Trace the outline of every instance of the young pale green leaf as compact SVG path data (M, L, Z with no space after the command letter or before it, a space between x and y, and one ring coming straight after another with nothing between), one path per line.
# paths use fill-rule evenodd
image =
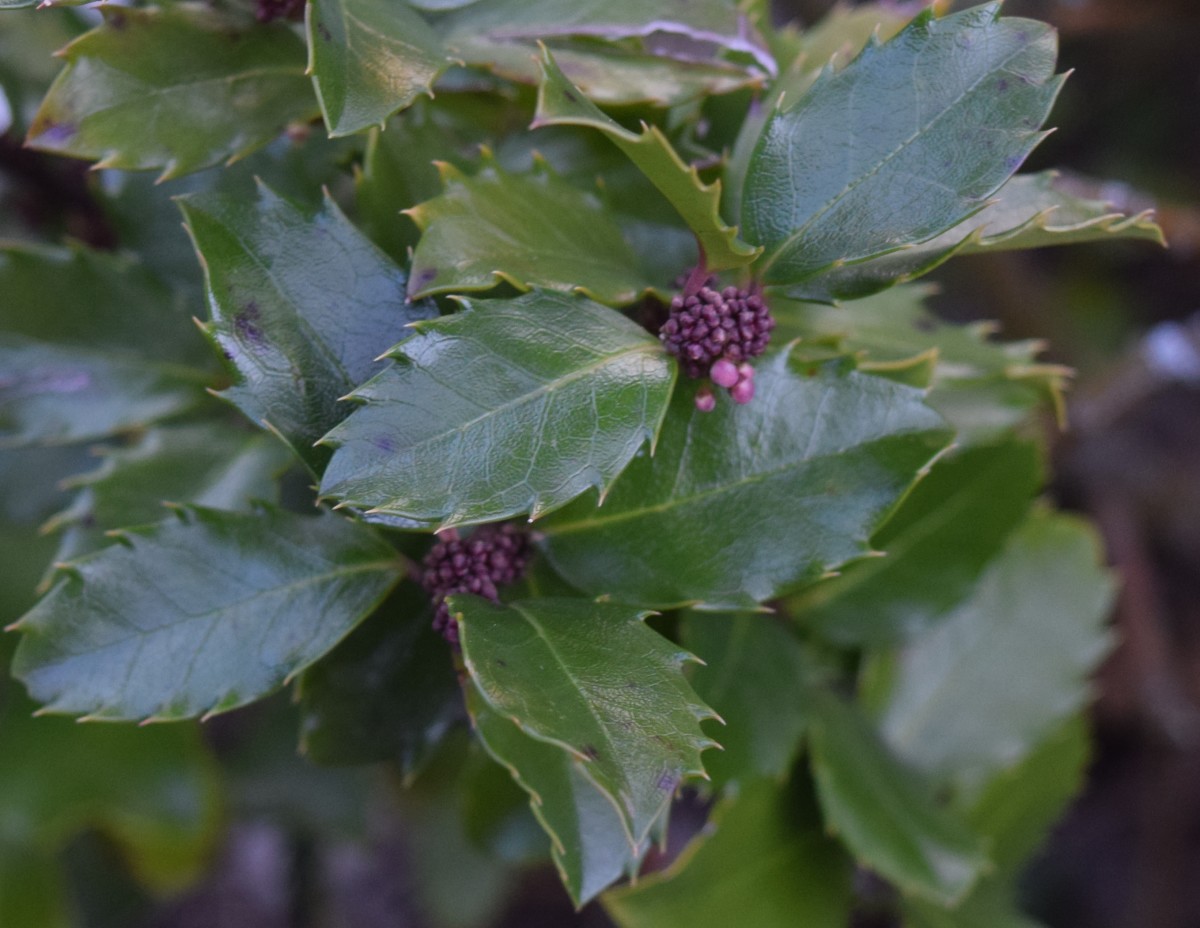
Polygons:
M931 785L890 753L871 723L860 711L828 692L813 689L811 696L810 746L813 772L827 827L838 835L859 861L907 892L943 905L951 905L965 897L987 863L980 840L959 817L935 802Z
M388 601L332 651L299 677L298 690L302 716L300 725L302 754L316 763L328 765L364 764L388 760L395 761L406 778L417 773L452 725L462 718L461 695L444 639L433 629L428 597L413 584L402 584Z
M982 572L1026 514L1040 485L1041 471L1037 450L1029 443L1013 440L1002 444L972 448L938 461L874 538L871 543L887 555L851 564L841 576L808 587L789 602L790 609L803 625L844 646L879 646L907 641L934 622L970 593Z
M707 185L702 182L695 167L685 164L659 128L644 125L640 134L629 131L611 119L583 96L582 92L569 81L555 62L549 51L542 48L542 73L534 125L579 125L592 127L602 132L627 155L670 202L696 236L707 268L716 271L744 266L752 261L761 251L737 239L737 230L727 225L720 216L721 186L719 181Z
M722 397L713 413L696 411L692 384L677 388L654 455L637 458L616 482L601 507L589 495L545 520L541 548L565 579L587 593L655 607L702 603L712 608L741 609L769 600L868 552L867 538L950 436L938 416L923 404L921 391L849 370L842 364L804 365L788 350L769 356L758 368L755 400L741 407Z
M466 687L466 701L477 733L489 753L509 770L514 780L530 794L530 805L537 820L552 839L551 855L575 906L582 906L628 872L635 871L650 841L646 840L636 853L631 847L621 816L610 798L598 789L583 770L583 762L557 745L533 738L493 709L470 682Z
M694 839L671 866L628 887L612 890L602 898L606 910L622 928L726 928L735 924L763 928L839 928L849 923L852 908L851 867L838 847L807 819L795 796L778 785L761 781L749 784L717 805L703 834Z
M523 291L535 287L582 293L610 306L628 303L653 284L640 273L637 260L616 223L596 197L565 182L540 163L530 175L507 174L490 158L479 173L469 178L450 165L440 164L445 188L441 195L407 211L423 232L413 257L408 293L413 299L439 293L486 290L505 280Z
M539 291L511 300L465 303L467 311L416 326L417 333L390 352L398 362L350 395L366 403L324 439L336 448L322 481L321 494L360 508L433 527L493 521L528 512L535 517L562 506L592 486L605 491L642 445L657 435L670 399L676 368L657 340L620 314L583 298Z
M889 744L911 764L934 775L968 785L1019 761L1061 722L1084 704L1088 694L1086 678L1111 643L1103 627L1112 594L1112 581L1101 566L1095 533L1078 520L1062 515L1035 514L1019 529L987 571L973 594L925 635L910 644L897 657L890 691L880 713L882 731Z
M163 523L122 532L124 543L62 566L55 587L14 626L24 633L12 669L50 713L85 714L94 719L177 719L226 711L261 698L328 651L383 599L402 572L394 551L368 528L337 516L302 517L269 509L246 515L188 506Z
M436 313L430 305L405 303L406 274L357 230L330 199L317 215L307 216L260 184L257 200L218 194L195 194L179 201L205 272L212 314L205 330L239 373L239 382L223 394L250 418L280 434L304 461L317 470L327 457L327 450L312 445L351 410L339 399L380 370L379 355L407 334L406 325Z
M61 53L68 63L49 91L31 127L27 144L36 149L100 161L101 166L125 169L163 169L163 180L242 156L276 137L290 121L306 121L317 113L316 102L304 73L304 45L285 24L258 25L242 31L216 11L185 5L160 8L104 7L104 24L71 43Z
M998 2L937 19L927 10L887 44L871 44L845 69L825 72L800 100L777 110L768 122L751 158L741 201L743 230L748 240L766 246L758 269L768 283L793 286L848 263L864 260L934 237L980 210L1042 138L1041 127L1062 82L1052 75L1057 51L1054 33L1048 26L1028 19L1000 19Z
M657 0L652 5L636 0L585 0L568 5L552 0L494 0L473 4L442 19L437 26L450 53L470 65L487 68L504 77L533 84L538 81L537 41L547 41L567 76L592 99L609 104L652 103L668 107L703 95L724 93L759 82L776 67L764 42L733 5L721 0Z
M432 82L449 64L437 35L409 4L377 0L314 0L308 5L306 17L309 53L309 67L330 136L346 135L384 122L389 115L411 104L419 94L432 94Z
M204 354L179 301L140 265L126 257L105 254L78 247L64 249L11 246L0 250L0 291L5 295L0 310L0 445L94 440L180 413L203 399L203 387L208 378Z
M716 744L702 733L699 721L715 714L699 700L683 676L682 666L691 656L643 625L645 614L627 606L576 599L535 599L498 607L476 597L456 596L448 601L459 622L464 661L474 683L493 710L516 723L529 736L564 749L581 762L581 769L617 806L632 848L639 847L685 778L704 775L699 752Z
M63 486L79 491L69 507L48 520L43 529L63 531L56 561L71 560L113 542L109 530L152 522L164 516L164 503L189 503L227 510L246 510L253 501L276 502L276 479L291 463L285 447L267 435L242 431L219 420L150 430L130 447L102 450L103 462L99 468L64 481Z
M64 719L32 718L33 705L6 687L0 727L0 847L16 845L54 867L53 855L71 838L86 828L100 828L119 844L139 877L161 888L177 888L199 875L219 836L220 801L212 761L195 726L162 726L146 729L124 726L81 726ZM8 861L0 850L0 884L4 883ZM5 921L6 925L41 924ZM0 894L0 913L5 902Z
M788 291L798 298L823 300L854 299L923 275L955 255L1071 244L1108 239L1142 239L1164 244L1162 231L1153 221L1153 209L1126 215L1106 201L1085 198L1070 192L1072 188L1087 187L1087 182L1051 171L1011 178L984 209L933 239L877 258L831 271Z
M795 634L774 617L764 614L693 613L686 613L681 632L681 643L705 663L695 668L691 681L701 699L719 713L725 724L718 734L723 750L707 756L705 765L715 789L734 781L744 784L766 777L782 782L793 766L808 720L804 684L815 675Z

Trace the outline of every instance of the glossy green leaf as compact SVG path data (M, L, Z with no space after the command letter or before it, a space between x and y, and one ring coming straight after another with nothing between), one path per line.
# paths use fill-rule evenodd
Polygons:
M497 713L481 696L475 686L468 684L465 695L476 731L489 753L508 769L515 781L530 794L530 805L537 819L552 839L551 856L574 903L580 907L637 866L648 842L636 853L631 849L622 818L612 800L598 789L583 770L583 762L559 746L528 736L520 727Z
M890 745L914 767L966 784L1015 763L1088 700L1087 678L1110 644L1104 625L1112 595L1112 581L1101 565L1096 537L1087 526L1068 516L1035 514L1014 534L1002 554L989 567L972 596L898 655L890 692L881 711L881 728Z
M412 776L420 769L451 726L462 718L461 696L446 642L432 627L432 615L427 596L413 584L403 584L389 600L332 651L300 676L298 688L301 708L301 751L313 762L330 765L364 764L387 760L395 760L404 776Z
M278 494L275 479L291 462L285 448L268 436L245 432L218 421L149 430L132 447L103 450L101 466L64 482L65 487L79 491L69 507L51 518L46 528L63 531L56 560L69 560L113 542L108 530L155 521L165 516L164 503L189 503L229 510L246 509L252 501L274 502Z
M690 679L701 699L719 713L725 724L713 733L724 750L706 755L705 766L715 789L734 781L745 784L764 777L783 781L793 765L807 726L806 684L815 675L795 634L776 617L766 614L732 614L689 612L682 626L681 643L705 663L696 667Z
M566 183L541 163L528 175L508 174L489 159L479 173L469 178L448 165L440 165L446 190L440 196L407 211L423 232L413 257L409 290L413 299L438 293L487 290L504 280L523 290L538 287L583 293L601 302L615 305L631 302L652 284L641 275L635 256L615 222L596 197Z
M564 749L582 763L580 769L616 803L632 848L641 844L685 778L704 775L699 752L715 744L701 732L700 720L714 717L685 681L681 667L691 656L643 625L644 614L630 607L577 599L538 599L497 606L475 597L455 596L448 601L459 622L464 661L471 678L490 707L502 717L513 720L529 736Z
M775 67L762 39L731 4L718 0L659 0L651 5L635 0L585 0L567 5L551 0L494 0L470 5L442 19L437 26L450 53L470 65L481 66L513 81L538 82L537 41L546 41L566 75L592 99L609 104L653 103L668 106L708 94L727 92L759 81Z
M11 246L0 250L0 291L5 294L0 310L0 445L92 440L178 414L202 400L207 375L201 343L177 300L134 260L79 248L61 249Z
M878 646L908 640L938 619L972 590L978 577L1024 517L1040 485L1041 471L1037 450L1031 444L1014 440L1003 444L973 448L937 462L871 542L887 556L853 563L838 577L810 586L788 603L793 614L805 626L837 644Z
M1005 182L1042 137L1040 130L1062 82L1053 75L1057 44L1051 28L1031 20L999 18L999 4L992 3L936 20L927 10L887 44L871 44L847 68L823 74L799 101L772 114L751 158L741 202L744 235L767 248L757 267L767 282L795 287L823 272L934 237L983 208L987 198Z
M245 514L190 507L177 510L178 518L121 533L124 543L62 566L56 585L16 626L24 634L12 667L46 711L107 719L174 719L226 711L262 697L327 652L380 602L397 580L401 569L392 549L366 527L333 515L303 517L272 510Z
M437 35L409 5L385 0L314 0L308 7L306 19L309 51L309 67L330 135L341 136L384 122L389 115L411 104L419 94L432 94L432 81L449 65Z
M318 110L304 71L304 52L301 40L284 24L259 25L243 30L221 14L199 7L174 5L164 8L136 9L112 6L103 8L104 24L71 43L63 51L66 67L52 86L30 130L28 144L36 149L100 161L102 166L126 169L162 169L165 180L244 155L279 135L290 121L308 121Z
M721 186L719 181L707 185L702 182L695 167L685 164L660 129L644 125L641 134L629 131L611 119L583 96L582 91L570 83L547 50L542 50L542 74L534 125L579 125L594 128L602 132L627 155L670 202L697 238L703 253L706 267L714 271L744 266L753 260L761 251L738 240L736 229L727 225L720 216Z
M717 805L706 828L666 870L645 877L635 885L611 891L602 898L605 908L621 928L724 928L735 924L763 928L842 928L850 922L852 903L851 868L844 856L797 805L796 798L774 784L759 781Z
M405 303L406 274L348 221L330 199L317 215L309 217L261 185L256 200L213 194L196 194L179 201L205 271L213 319L205 329L239 373L239 382L223 394L254 421L280 434L300 457L316 469L327 457L327 452L312 445L352 409L339 399L383 367L378 356L406 335L408 323L433 315L433 306Z
M656 436L670 399L676 367L655 338L618 313L583 298L541 291L512 300L465 302L466 311L415 326L418 333L389 353L398 362L350 395L365 404L325 438L336 450L322 480L321 493L360 508L436 527L497 520L528 512L534 517L560 507L593 486L605 491L642 445Z
M83 828L99 827L119 843L140 879L162 888L177 888L199 875L217 839L220 810L214 767L195 726L162 726L144 729L128 726L82 726L63 719L32 718L32 705L11 691L0 714L0 846L16 846L54 866L53 855ZM6 869L5 854L0 850L0 869Z
M935 802L931 784L891 754L868 719L860 711L825 691L813 690L810 744L813 772L827 827L838 835L859 861L909 893L947 906L964 897L987 864L981 842L958 816Z
M1022 249L1113 239L1142 239L1164 244L1162 230L1154 223L1152 209L1127 216L1107 202L1074 195L1069 190L1085 183L1075 178L1062 178L1057 172L1050 171L1011 178L984 209L933 239L880 257L829 272L801 289L804 297L818 299L855 298L923 275L954 255Z
M841 364L804 365L787 350L768 357L758 368L755 400L741 407L722 395L714 412L697 412L692 383L677 388L654 455L637 458L618 479L600 508L590 495L544 520L542 549L566 580L587 593L657 607L703 602L712 608L743 609L775 597L868 552L867 540L924 466L949 438L938 417L922 403L921 391L846 369Z

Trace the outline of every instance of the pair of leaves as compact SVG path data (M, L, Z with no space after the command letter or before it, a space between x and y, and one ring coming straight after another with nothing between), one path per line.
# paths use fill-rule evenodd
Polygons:
M489 750L531 795L535 813L553 839L553 856L576 903L581 904L637 865L656 823L662 819L677 787L688 777L704 775L699 752L715 744L700 729L700 720L714 716L686 683L680 668L691 656L644 626L644 614L630 607L577 599L545 598L495 606L473 597L454 597L450 604L459 622L464 662L470 676L466 698L480 735Z

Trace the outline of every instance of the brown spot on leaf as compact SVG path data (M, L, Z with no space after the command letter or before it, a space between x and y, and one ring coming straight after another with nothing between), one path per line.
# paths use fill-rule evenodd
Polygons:
M593 745L587 744L580 749L582 754L590 761L595 761L599 759L600 754L597 748Z

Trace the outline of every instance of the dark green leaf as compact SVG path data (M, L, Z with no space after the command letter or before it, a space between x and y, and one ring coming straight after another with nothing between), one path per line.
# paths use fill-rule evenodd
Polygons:
M12 845L0 840L0 924L44 928L74 928L78 923L69 910L68 893L58 869L57 861L49 854L32 851L25 842Z
M814 675L795 634L774 617L766 614L718 614L689 612L682 626L682 644L705 663L695 668L691 681L701 699L719 713L725 724L716 735L724 750L707 755L704 764L716 789L732 781L747 783L764 777L783 781L793 764L808 722L804 683Z
M201 400L207 375L203 365L202 345L177 300L143 268L132 260L78 248L65 249L8 247L0 251L0 291L6 296L0 310L0 445L91 440L177 414Z
M563 577L584 592L657 607L702 602L714 608L740 609L771 599L867 552L867 539L936 451L949 440L939 418L923 404L921 391L845 369L842 365L806 366L784 350L759 365L754 402L739 407L723 396L712 413L697 412L691 383L678 387L654 456L639 457L627 468L599 509L590 495L545 520L543 550Z
M669 201L697 237L707 268L716 272L749 264L761 251L738 240L736 229L727 225L720 216L721 186L718 181L707 185L702 182L696 169L684 163L658 127L644 126L641 134L629 131L608 117L584 97L581 91L569 82L547 50L543 49L542 62L543 71L534 125L579 125L592 127L602 132L628 156Z
M69 508L54 516L46 527L64 530L56 560L69 560L112 542L107 530L155 521L164 515L164 502L189 503L229 510L246 509L251 501L275 502L277 495L275 479L290 463L286 450L269 436L245 432L219 421L150 430L133 447L104 450L101 467L66 481L65 486L79 491Z
M941 904L951 904L965 897L986 863L980 841L956 815L935 803L930 785L891 754L867 719L856 709L829 693L814 689L811 698L813 713L810 730L813 773L828 828L837 833L860 861L907 892Z
M1002 554L989 567L972 596L898 655L890 692L881 712L881 729L891 746L917 768L967 784L1015 763L1088 700L1086 678L1110 645L1104 625L1112 594L1112 581L1101 566L1097 541L1088 526L1067 516L1035 514L1014 534Z
M305 461L315 468L327 458L327 452L312 445L351 410L338 400L381 368L378 356L407 334L407 324L435 313L431 306L405 303L406 274L362 235L330 201L311 219L261 185L257 201L216 194L197 194L179 201L205 270L213 317L206 330L240 373L240 382L223 394L253 420L278 432Z
M385 0L313 0L307 12L309 66L330 135L346 135L384 122L389 115L411 104L420 93L432 94L432 81L449 65L437 36L409 5Z
M566 183L541 163L528 175L507 174L490 158L479 173L470 178L448 165L440 165L446 190L439 196L408 211L423 232L413 258L409 290L413 298L448 292L487 290L504 280L523 290L535 287L581 292L608 305L629 303L652 284L639 272L637 260L614 220L595 197Z
M901 907L904 917L903 928L1046 928L1040 922L1036 922L1021 914L1016 906L1017 889L1008 881L986 877L963 902L950 909L917 899L903 899Z
M406 777L417 773L452 724L462 718L461 697L446 642L433 628L428 598L413 584L403 584L385 604L332 651L299 678L301 710L301 752L319 764L361 764L393 759Z
M636 853L632 850L621 816L611 799L598 789L583 770L584 762L556 745L533 738L492 709L471 683L466 688L467 702L477 733L491 755L508 769L516 782L530 794L530 808L552 840L551 855L574 904L581 907L618 879L635 869L648 842Z
M226 711L264 696L328 651L380 602L398 578L400 567L392 549L366 527L332 515L302 517L271 510L243 514L188 507L163 523L121 533L124 543L63 566L56 586L16 626L25 634L13 663L14 672L50 713L85 714L98 719L175 719Z
M105 24L72 42L62 51L67 65L50 90L30 130L28 144L41 150L101 161L102 166L126 169L163 169L164 180L246 154L277 136L290 121L308 121L318 110L304 73L304 52L301 40L284 24L257 25L243 31L224 16L202 7L172 5L166 8L139 9L104 7Z
M801 283L842 264L874 257L937 235L981 209L989 196L1007 180L1042 136L1039 130L1062 83L1053 73L1057 45L1051 28L1031 20L999 18L999 4L991 3L937 20L927 11L887 44L871 44L847 68L826 73L790 108L777 110L764 129L749 166L742 197L742 225L747 239L767 247L758 267L767 282L793 286L798 296L808 294Z
M657 340L617 312L582 298L541 291L512 300L465 302L467 311L416 326L416 334L389 353L398 362L350 395L366 403L327 436L325 442L337 448L322 480L321 493L357 507L434 527L493 521L528 512L535 517L562 506L592 486L605 491L642 445L654 440L667 408L677 368Z
M795 798L772 783L761 782L745 787L738 796L724 799L714 810L704 834L694 840L667 870L648 876L635 885L610 892L602 899L606 909L622 928L726 928L733 925L761 928L843 928L848 922L852 905L851 868L837 847L796 806Z
M1035 446L1014 440L1003 444L973 448L937 462L871 542L887 556L852 563L841 576L809 587L788 604L801 622L837 644L878 646L906 641L941 617L969 593L986 565L1000 550L1009 534L1023 519L1041 482L1041 468Z
M580 769L615 802L633 848L641 844L686 776L704 776L699 752L715 744L701 732L700 719L714 717L683 678L682 666L691 656L643 625L644 614L630 607L577 599L537 599L498 607L472 596L451 597L451 609L459 619L464 662L481 695L500 716L515 721L527 735L565 750L582 763Z

